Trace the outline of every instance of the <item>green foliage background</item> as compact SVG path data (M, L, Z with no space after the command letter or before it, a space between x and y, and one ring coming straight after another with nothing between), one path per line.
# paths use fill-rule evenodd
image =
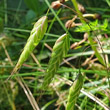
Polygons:
M101 102L101 105L94 101L88 96L82 92L80 93L75 106L75 110L104 110L104 107L100 106L102 105L110 107L110 90L108 85L108 81L107 79L110 75L109 68L107 73L107 69L103 62L104 58L100 60L100 56L102 56L103 51L98 51L97 55L93 57L90 61L92 61L96 58L98 58L98 61L88 63L87 65L83 66L83 64L94 52L96 50L101 48L96 41L95 37L99 36L101 44L107 59L107 65L110 69L110 26L109 28L110 22L110 0L78 0L78 2L82 4L85 8L87 13L93 14L97 13L101 15L101 20L95 20L91 18L88 18L90 24L92 28L92 31L87 23L77 27L69 29L69 30L65 28L65 24L68 20L72 19L75 14L69 9L63 6L57 10L50 9L48 13L47 12L49 6L53 0L1 0L0 3L0 92L0 110L31 110L33 109L25 94L23 90L16 80L16 76L19 76L23 78L24 82L30 89L33 95L41 110L65 110L70 86L74 81L79 72L79 68L84 76L84 83L83 88L86 93L91 93L94 97L99 99L98 102ZM74 49L69 49L68 53L64 58L69 61L69 65L63 61L59 61L58 65L60 65L59 69L56 72L54 78L50 84L50 86L44 91L42 87L47 68L48 68L52 52L45 44L53 48L56 41L60 36L67 32L70 38L70 46L74 43L79 42L83 39L84 32L89 31L92 39L90 44L87 40L80 45L79 45ZM38 64L30 54L29 58L26 60L18 72L20 74L14 74L14 76L6 82L5 82L11 73L17 62L21 54L29 36L33 26L37 20L43 16L47 14L48 18L48 23L49 25L47 31L37 47L34 48L33 54L39 63ZM74 7L70 0L64 4L74 9ZM78 23L81 21L77 18L76 23ZM11 60L7 57L6 50ZM79 67L80 63L82 65Z

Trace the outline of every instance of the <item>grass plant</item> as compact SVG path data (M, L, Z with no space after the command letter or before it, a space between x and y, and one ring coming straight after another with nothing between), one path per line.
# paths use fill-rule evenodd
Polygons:
M81 1L73 0L57 0L53 2L52 0L13 0L1 0L0 3L0 83L0 92L1 90L0 99L0 110L66 110L110 110L110 83L109 79L110 75L110 34L109 30L110 19L109 12L110 5L109 0L102 1L98 0L91 0L93 1L85 0Z

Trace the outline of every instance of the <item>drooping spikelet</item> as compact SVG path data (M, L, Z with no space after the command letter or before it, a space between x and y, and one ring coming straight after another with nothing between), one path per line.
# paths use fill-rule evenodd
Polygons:
M75 110L75 107L74 109L76 101L78 97L83 84L83 77L81 73L80 73L77 78L74 82L69 91L68 99L66 107L66 110Z
M51 58L49 62L48 67L46 73L46 75L44 79L43 86L44 89L47 88L54 76L57 71L59 66L63 59L63 57L65 57L68 51L70 46L69 37L67 34L65 34L61 36L56 42L53 48Z
M38 20L35 24L30 34L30 37L29 37L25 46L22 53L21 54L17 63L12 73L13 75L16 71L17 73L17 71L21 66L27 59L28 57L34 49L39 43L42 39L47 29L48 23L47 18L48 17L44 16Z

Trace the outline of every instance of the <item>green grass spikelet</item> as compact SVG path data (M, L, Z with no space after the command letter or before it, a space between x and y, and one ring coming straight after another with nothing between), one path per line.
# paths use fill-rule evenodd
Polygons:
M66 106L66 110L76 110L74 109L76 101L82 87L83 83L83 78L82 74L79 74L78 77L74 82L69 91L68 101Z
M60 64L63 59L63 57L65 57L68 51L70 46L68 45L70 45L69 36L66 34L65 34L61 36L56 42L53 48L53 49L50 61L49 60L49 64L46 72L47 73L44 79L43 86L43 88L47 88L51 81L57 71Z
M15 69L14 67L13 73L15 73L27 59L28 57L34 49L39 43L42 39L47 29L48 23L47 18L48 17L44 16L38 20L35 24L30 34L30 37L29 37L25 46L22 53L21 54L19 59L17 63Z

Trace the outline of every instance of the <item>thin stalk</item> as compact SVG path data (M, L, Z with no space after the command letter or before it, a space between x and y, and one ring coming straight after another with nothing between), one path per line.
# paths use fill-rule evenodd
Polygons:
M20 1L17 8L16 12L14 17L15 17L14 21L13 22L13 27L16 21L16 17L19 15L18 12L21 6L22 2L22 0L20 0Z
M107 73L108 82L109 86L109 90L110 88L110 84L109 77L110 79L109 75L109 71L108 66L105 55L106 55L104 51L100 42L100 41L96 35L95 35L98 42L102 51L102 53L104 60L105 65ZM89 26L91 29L92 32L93 30L90 25Z
M82 19L84 19L81 12L79 11L78 6L76 0L72 0L73 3L76 11L77 12L80 19L82 23L85 23L85 20Z
M107 64L106 58L105 57L105 53L103 49L99 39L98 39L97 35L95 35L97 40L98 41L103 54L102 53L103 56L106 69L108 81L109 85L109 90L110 88L110 84L109 77L110 79L109 74L109 70ZM93 30L89 24L89 23L86 22L83 17L81 13L78 9L78 6L76 0L72 0L72 2L75 8L77 13L80 13L78 14L82 23L87 23L91 30L92 32ZM90 35L90 32L87 33Z
M54 15L57 20L66 33L68 33L72 40L72 41L76 41L75 40L71 35L68 30L67 28L66 30L66 28L60 19L52 8L48 0L45 0L45 1L47 5L50 9L51 11Z
M6 83L1 84L3 85L4 91L6 94L10 105L12 110L16 110L16 107L13 100L11 98L6 88L7 88L6 85ZM2 79L1 82L3 82Z
M4 6L6 11L5 12L5 25L6 27L8 22L7 9L7 0L4 0Z

